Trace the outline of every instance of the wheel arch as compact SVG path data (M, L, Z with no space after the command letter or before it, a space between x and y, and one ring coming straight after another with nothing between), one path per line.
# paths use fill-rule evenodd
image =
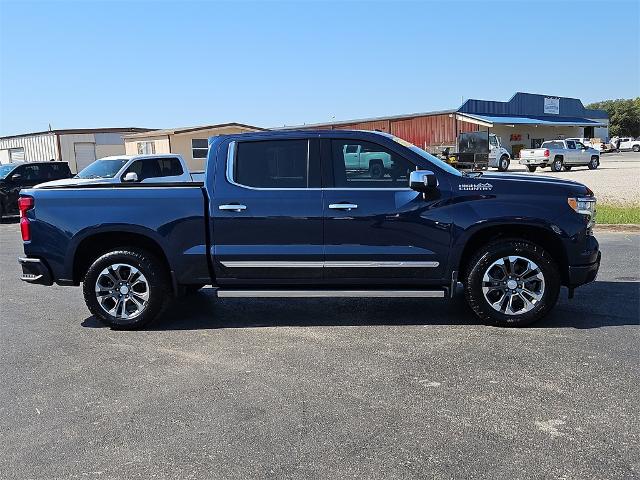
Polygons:
M78 283L82 280L88 269L95 259L108 252L120 249L133 248L146 250L156 256L163 264L166 269L167 275L172 279L172 283L175 284L175 280L172 271L169 259L159 242L150 235L139 231L124 230L105 230L84 236L77 244L74 250L72 260L72 268L73 282Z
M453 259L452 265L454 270L458 270L458 278L464 279L469 267L469 262L474 254L485 245L496 240L511 238L516 238L535 243L545 249L552 257L557 264L561 275L563 285L568 283L568 259L566 250L558 235L549 228L541 225L527 224L504 224L498 225L494 224L478 228L469 234L457 258Z

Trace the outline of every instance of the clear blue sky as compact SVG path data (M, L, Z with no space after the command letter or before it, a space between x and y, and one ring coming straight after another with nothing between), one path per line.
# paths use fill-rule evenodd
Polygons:
M52 128L131 126L166 128L237 121L266 127L455 108L463 98L506 100L517 91L579 97L586 103L609 98L627 98L640 95L640 14L638 1L512 2L306 2L154 2L0 2L0 136Z

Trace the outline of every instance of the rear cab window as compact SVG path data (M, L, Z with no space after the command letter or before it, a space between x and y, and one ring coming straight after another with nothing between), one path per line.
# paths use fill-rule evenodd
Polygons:
M240 186L261 189L303 189L315 187L319 187L319 162L314 150L317 143L307 139L288 139L284 140L248 141L236 142L235 151L227 172L228 178L231 182ZM314 148L312 153L312 143Z

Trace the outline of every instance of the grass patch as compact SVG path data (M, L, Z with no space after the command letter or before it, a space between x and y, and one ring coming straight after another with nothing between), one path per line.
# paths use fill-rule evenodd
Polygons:
M599 205L597 207L596 224L640 224L640 205Z

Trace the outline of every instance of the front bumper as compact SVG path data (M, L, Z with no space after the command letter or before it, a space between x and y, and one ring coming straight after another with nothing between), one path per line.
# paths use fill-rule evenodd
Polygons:
M49 286L53 284L52 276L50 271L44 260L36 258L21 257L17 259L22 268L22 274L20 278L21 280L29 283L45 285Z
M595 280L600 266L601 258L601 252L597 251L597 258L595 262L585 265L577 265L569 266L569 287L572 288L589 283Z

